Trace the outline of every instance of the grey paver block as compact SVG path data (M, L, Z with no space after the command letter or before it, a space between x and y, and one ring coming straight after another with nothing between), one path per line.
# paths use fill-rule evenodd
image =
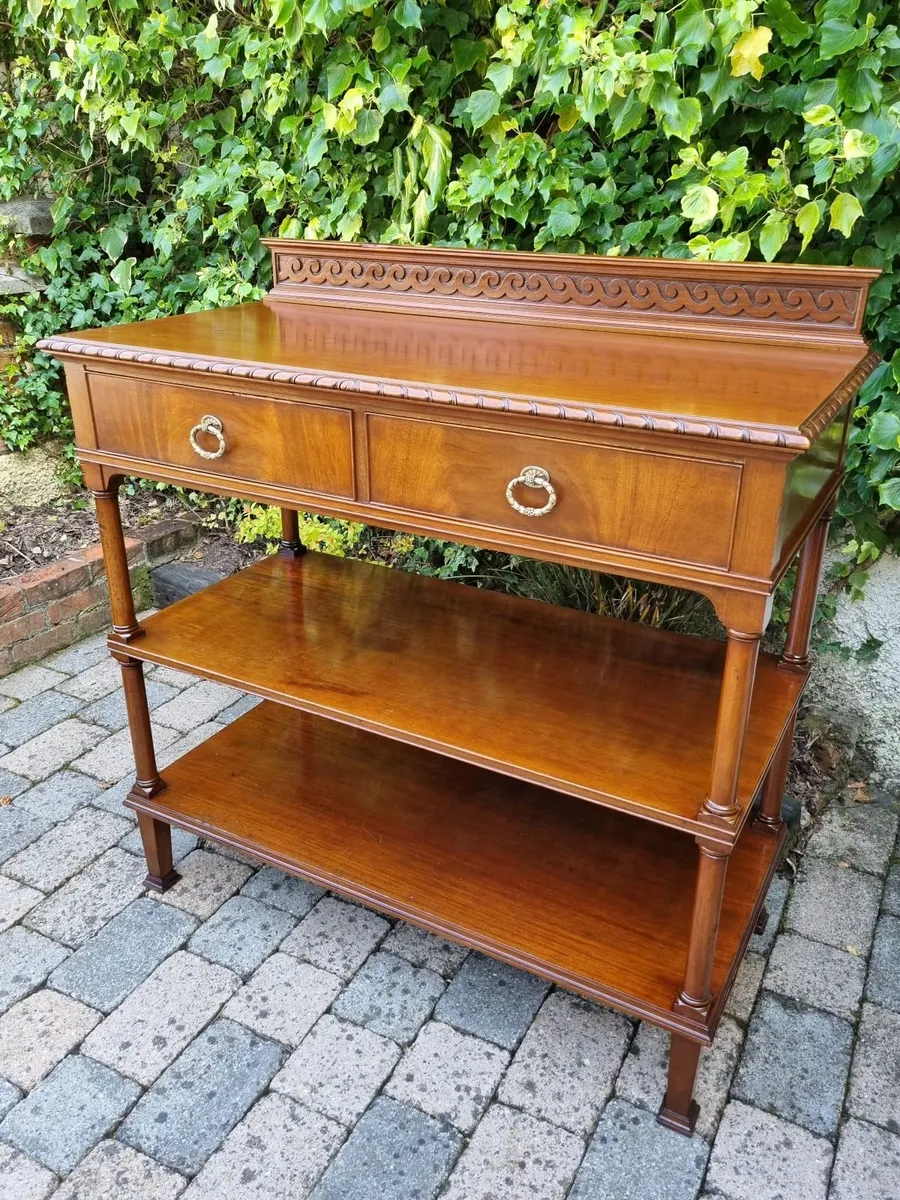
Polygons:
M0 932L4 931L14 924L27 912L44 899L43 893L38 890L22 884L0 875Z
M35 785L16 798L16 808L26 810L43 819L55 823L64 820L81 807L95 800L102 791L101 785L95 780L74 771L64 769L52 775L41 783Z
M742 962L725 1007L725 1013L743 1023L749 1022L766 967L766 959L764 955L747 951Z
M20 1091L11 1083L4 1079L0 1079L0 1120L20 1101L22 1095ZM2 1147L0 1147L0 1152L2 1152ZM2 1174L0 1174L0 1179L2 1179Z
M865 960L821 943L812 941L793 934L784 934L779 937L773 949L765 979L765 988L795 1000L824 1010L853 1021L858 1015L866 974Z
M76 951L51 977L52 986L106 1013L116 1007L167 957L184 943L196 927L196 920L185 914L142 897L115 917L89 942Z
M767 954L771 947L778 931L785 905L790 889L790 884L788 880L780 876L776 876L770 885L766 898L765 904L768 914L768 919L765 929L762 934L755 934L751 937L748 947L748 951L760 954Z
M98 784L101 789L92 802L93 806L125 817L134 825L137 819L133 810L124 807L124 802L133 785L134 777L133 772L117 783L108 787Z
M569 1195L571 1200L693 1200L698 1193L709 1154L709 1148L703 1140L696 1137L690 1140L659 1125L654 1114L617 1100L607 1105Z
M29 786L29 780L6 769L0 767L0 798L15 797L27 790ZM4 852L0 844L0 855Z
M401 1043L410 1042L430 1014L445 985L442 977L426 969L412 967L407 961L385 952L378 952L369 958L351 982L334 1003L333 1010L336 1016L353 1021Z
M0 1194L13 1200L46 1200L56 1188L57 1178L53 1173L29 1157L15 1150L11 1147L0 1144Z
M536 1118L495 1103L490 1108L476 1129L469 1144L452 1174L441 1200L564 1200L584 1151L582 1139Z
M259 1034L293 1047L297 1046L331 1004L342 986L338 977L283 954L275 954L263 963L245 986L232 997L225 1009L225 1015L249 1027Z
M186 672L179 671L173 668L162 666L155 666L150 669L149 676L181 691L197 682L197 678Z
M173 862L177 864L198 847L199 841L197 836L184 830L173 827L171 833L171 839ZM133 829L119 844L121 848L140 858L145 872L144 854L143 845L139 829Z
M793 1121L815 1133L828 1135L836 1132L849 1068L853 1031L849 1024L831 1014L803 1007L764 992L749 1028L747 1041L732 1091L735 1097Z
M311 1200L397 1200L434 1200L459 1152L462 1140L458 1132L410 1107L382 1096L366 1112L311 1194Z
M64 719L72 716L81 706L82 701L57 691L50 690L25 701L0 716L0 742L10 748L17 747L42 733Z
M811 856L842 860L855 869L881 875L886 872L897 833L898 815L889 808L870 804L833 804L828 808L809 840L806 853Z
M888 875L882 900L883 911L891 915L900 916L900 862L892 866Z
M69 952L57 943L34 932L16 926L0 935L0 1013L4 1012L42 983L47 977L67 956Z
M341 1021L327 1013L320 1019L272 1082L273 1090L284 1092L304 1104L346 1125L351 1125L361 1116L395 1065L401 1052L395 1043L365 1028Z
M63 766L77 759L103 738L103 730L70 717L50 729L24 743L0 759L0 767L34 782L40 782Z
M100 1020L100 1014L83 1004L51 989L45 988L19 1001L0 1018L0 1074L25 1091L29 1091L72 1051L76 1048Z
M119 1122L138 1097L140 1090L135 1084L96 1062L81 1056L71 1056L62 1061L0 1124L0 1137L58 1173L68 1172Z
M879 907L881 884L877 879L829 861L807 859L802 878L798 880L787 911L787 930L856 954L866 954L870 946Z
M725 1195L730 1200L825 1200L832 1155L830 1142L778 1117L737 1102L730 1102L726 1108L711 1155L705 1186L716 1196Z
M81 719L102 726L108 730L117 731L126 728L128 721L124 693L121 689L117 689L83 709L80 715ZM148 707L151 711L178 695L177 689L153 679L145 681L145 685Z
M223 725L229 724L253 709L262 701L260 697L247 694L217 713L216 721Z
M239 890L251 873L250 867L204 850L194 850L179 865L180 880L166 892L157 897L159 901L167 905L179 908L204 920L209 918L222 904Z
M700 1109L695 1130L699 1136L711 1140L714 1136L727 1100L729 1089L743 1040L742 1031L733 1019L726 1018L720 1023L713 1045L702 1050L694 1094ZM655 1026L644 1023L639 1028L616 1082L616 1096L656 1113L666 1089L670 1038L666 1032Z
M850 1120L842 1129L833 1171L829 1200L897 1200L900 1171L900 1136L857 1120Z
M97 933L101 927L142 893L146 867L143 861L117 847L113 847L66 883L29 913L25 923L31 928L71 947L81 946Z
M228 1136L223 1146L208 1161L186 1194L186 1200L223 1200L228 1196L243 1200L299 1200L307 1196L346 1136L343 1128L323 1115L305 1108L284 1096L269 1094L262 1098Z
M119 1130L119 1139L170 1167L194 1175L266 1087L282 1062L281 1049L233 1022L220 1018L198 1036L145 1094Z
M852 1068L848 1108L853 1115L883 1126L895 1133L900 1133L900 1014L866 1003L859 1028Z
M224 727L215 722L206 722L180 737L176 734L176 739L160 750L157 757L159 766L163 769L220 731Z
M466 959L442 998L435 1012L435 1017L465 1032L472 1033L511 1050L517 1045L537 1012L549 989L549 984L531 975L477 953L472 953Z
M199 928L191 940L189 948L194 952L246 976L256 969L262 961L272 953L294 926L294 919L288 914L244 896L234 896L223 904L214 915Z
M201 680L188 687L177 696L156 710L155 719L161 723L179 731L185 733L210 720L223 710L243 698L242 694L235 689L205 680Z
M45 661L54 671L74 675L97 663L110 658L106 642L106 633L101 633L84 640L51 656Z
M434 1021L425 1025L396 1068L384 1091L398 1101L405 1101L434 1117L450 1122L465 1133L471 1132L490 1102L509 1061L509 1054L493 1044Z
M519 1047L499 1092L500 1100L576 1133L585 1134L592 1128L604 1103L609 1098L633 1029L627 1019L565 992L554 992L548 996Z
M101 726L85 725L97 735L97 742L91 750L74 760L73 767L106 783L115 783L134 773L134 759L129 729L124 729L108 736ZM152 728L154 746L160 764L162 759L161 753L176 737L175 732L167 727L153 723Z
M229 970L186 952L179 951L160 964L93 1032L84 1043L83 1052L146 1086L152 1084L214 1017L240 984L240 978Z
M16 701L10 697L6 696L0 695L0 713L4 713L16 705Z
M445 940L426 931L403 922L398 922L385 939L382 948L405 959L417 967L425 967L447 978L451 977L460 967L469 953L468 948Z
M53 670L41 665L31 665L0 679L0 694L24 702L66 680L60 670Z
M284 952L293 954L346 980L354 974L377 946L389 928L388 922L367 909L327 896L315 906L281 947Z
M51 828L51 823L13 805L0 806L0 864L12 858L16 853L33 842ZM2 772L0 772L0 795L3 794Z
M4 872L12 878L46 892L52 891L116 843L130 829L127 819L89 807L78 810L5 863Z
M869 966L869 973L866 988L866 998L884 1007L900 1011L900 918L884 916L879 920Z
M121 687L122 680L121 669L117 661L108 656L56 685L59 690L79 698L83 701L94 701Z
M288 875L272 867L264 867L253 875L241 889L241 894L271 905L298 918L304 918L325 894L324 889L305 880Z
M54 1200L176 1200L187 1185L187 1180L182 1176L158 1164L132 1148L114 1140L106 1140L97 1145L68 1177L54 1196Z

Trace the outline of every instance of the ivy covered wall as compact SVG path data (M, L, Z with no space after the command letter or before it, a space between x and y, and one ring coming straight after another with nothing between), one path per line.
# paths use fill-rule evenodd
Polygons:
M6 0L0 30L0 196L51 194L57 232L25 265L48 279L46 293L0 307L21 332L20 353L0 391L0 435L14 448L69 429L57 367L30 349L38 336L61 329L132 320L257 298L268 285L268 261L259 238L269 234L604 253L859 264L884 268L869 305L868 331L886 360L863 390L841 508L857 522L857 558L874 557L891 534L893 512L900 509L900 175L900 38L897 0L595 0L432 0Z

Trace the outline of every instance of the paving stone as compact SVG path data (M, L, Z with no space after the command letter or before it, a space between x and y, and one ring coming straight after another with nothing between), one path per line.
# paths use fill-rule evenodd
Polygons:
M47 977L67 956L69 952L55 942L31 931L15 927L0 934L0 1014L4 1012L44 982Z
M382 1096L366 1112L311 1194L311 1200L394 1200L434 1200L460 1150L462 1139L457 1131L407 1106Z
M372 953L390 927L387 921L366 909L326 895L308 914L281 947L283 951L301 958L344 979L349 979Z
M0 767L0 798L14 798L27 790L30 785L28 779ZM0 857L4 854L5 848L0 841ZM0 814L4 810L0 809Z
M531 975L477 953L470 953L442 998L435 1012L435 1017L461 1030L492 1041L508 1050L515 1048L540 1007L549 989L549 984Z
M425 967L447 978L451 977L460 967L469 953L468 948L445 940L422 929L399 921L384 940L382 948L405 959L417 967Z
M52 891L116 843L129 830L129 824L124 818L89 807L79 810L6 862L4 872L12 878L46 892Z
M254 708L261 702L261 698L247 694L217 713L216 721L223 725L228 725Z
M22 1097L21 1092L11 1083L4 1079L0 1079L0 1120L19 1102ZM0 1173L0 1182L2 1182L2 1173ZM2 1146L0 1146L0 1154L2 1154Z
M37 904L44 899L43 893L35 889L19 883L0 875L0 932L4 931L13 925L24 915Z
M493 1104L477 1127L469 1144L452 1174L447 1188L441 1194L442 1200L561 1200L566 1196L584 1150L582 1139L527 1114L518 1112L500 1104Z
M517 1051L499 1092L500 1100L576 1133L585 1134L593 1127L603 1105L612 1093L614 1082L627 1049L632 1027L626 1019L565 992L554 992L548 996Z
M133 785L134 777L132 773L118 783L108 787L102 784L98 785L101 789L92 802L92 806L124 817L135 826L137 819L135 812L123 805Z
M823 944L791 934L783 934L777 939L769 963L764 983L767 989L805 1004L831 1012L853 1022L858 1015L866 974L865 960Z
M900 1011L900 919L890 916L882 916L879 921L869 965L869 973L866 988L866 998L884 1007Z
M56 671L71 675L75 675L100 662L110 658L107 643L107 636L105 632L84 640L49 657L44 661Z
M50 981L52 986L106 1013L116 1007L167 957L184 943L196 927L195 919L185 914L142 897L115 917L89 942L73 953L69 959L53 973Z
M743 1032L733 1019L726 1018L721 1021L713 1045L702 1050L695 1088L695 1098L700 1108L696 1129L698 1136L711 1140L714 1136L727 1100L729 1089L743 1041ZM666 1089L670 1038L668 1034L657 1027L644 1023L639 1028L616 1082L616 1096L650 1110L655 1116Z
M302 1103L346 1125L352 1125L363 1113L396 1064L401 1052L395 1043L365 1028L341 1021L327 1013L320 1019L272 1082L272 1089L289 1095Z
M97 700L81 711L81 719L104 727L109 730L116 731L126 728L128 721L124 692L120 688ZM146 680L145 685L148 707L151 711L178 695L178 690L156 680Z
M848 1108L853 1115L885 1127L895 1133L900 1133L900 1014L866 1003L858 1031L850 1081ZM900 1190L900 1175L898 1175L898 1190Z
M173 861L176 865L189 854L197 848L199 841L197 836L184 830L173 827L171 833L171 838ZM141 860L142 871L146 874L146 866L143 845L140 830L135 828L119 843L120 847L130 854L135 855Z
M183 1191L188 1182L184 1177L154 1162L143 1154L114 1140L106 1140L97 1145L68 1177L54 1196L54 1200L175 1200Z
M70 1056L62 1061L0 1124L0 1140L4 1140L58 1173L68 1172L119 1122L141 1093L137 1085L96 1062L81 1056Z
M164 666L155 666L149 671L149 676L177 689L182 690L196 683L198 679L188 673Z
M659 1125L654 1114L617 1100L607 1105L569 1195L570 1200L693 1200L699 1191L710 1149L701 1138L688 1139Z
M715 1196L724 1195L730 1200L825 1200L832 1155L830 1142L780 1118L732 1100L725 1110L713 1148L706 1177L706 1186Z
M27 926L73 948L81 946L97 933L99 929L143 892L146 866L143 860L114 846L30 912L25 922Z
M24 743L0 759L0 767L33 782L40 782L63 766L76 760L103 738L104 731L71 717L57 724L50 729Z
M384 1091L398 1101L405 1101L434 1117L450 1122L465 1133L472 1131L490 1102L509 1061L509 1054L491 1043L458 1031L447 1025L433 1021L426 1024L395 1070Z
M164 725L185 733L210 720L223 710L243 698L243 694L235 689L205 680L201 680L188 687L177 696L156 710L155 719Z
M303 1107L284 1096L267 1094L253 1107L244 1119L228 1136L223 1146L209 1159L186 1194L185 1200L223 1200L229 1196L245 1200L301 1200L306 1197L344 1140L345 1131L340 1125L324 1116Z
M123 682L119 662L108 656L58 684L58 690L79 698L83 701L94 701L121 687Z
M336 976L283 954L275 954L262 964L246 985L234 995L225 1008L225 1015L247 1026L261 1035L293 1047L299 1044L330 1005L341 988L341 980Z
M199 928L191 940L189 949L246 977L253 971L277 948L294 926L294 919L288 914L244 896L235 896L225 902L210 919Z
M240 978L231 971L180 950L160 964L93 1032L84 1043L82 1052L149 1087L215 1016L240 985Z
M53 1173L32 1159L8 1146L0 1145L0 1195L9 1200L46 1200L56 1188L57 1178Z
M101 726L85 725L97 735L98 744L87 753L75 759L73 764L75 768L106 783L114 783L134 774L134 760L129 729L124 729L107 737ZM152 722L153 740L158 759L162 761L160 754L177 736L172 729Z
M11 697L0 695L0 713L4 713L15 706L17 702L13 699Z
M59 671L50 669L41 665L31 665L0 679L0 694L21 701L26 701L64 681L66 677Z
M441 977L426 969L412 967L408 962L393 955L379 951L368 960L332 1006L335 1015L365 1026L402 1044L410 1042L431 1012L445 985Z
M281 1064L282 1049L233 1022L220 1018L190 1043L186 1049L145 1094L119 1130L119 1139L175 1170L194 1175L267 1086Z
M747 1040L732 1092L735 1097L795 1122L815 1133L828 1135L836 1133L849 1067L853 1031L849 1024L829 1013L804 1008L768 993L763 993L749 1028Z
M764 955L748 951L745 955L725 1006L726 1014L745 1024L750 1020L766 967L766 959Z
M0 716L0 741L9 748L17 747L49 729L60 721L73 715L83 704L76 698L50 689L24 702Z
M76 1048L100 1020L100 1014L83 1004L51 989L45 988L19 1001L0 1018L0 1075L28 1092L72 1051Z
M808 856L841 860L858 870L883 875L887 870L897 833L898 815L889 808L871 804L833 804L827 810L808 841L807 852Z
M850 1119L842 1129L833 1171L829 1200L897 1200L900 1175L900 1136L860 1121Z
M47 821L55 823L61 822L85 805L95 800L102 793L102 787L96 780L71 770L65 769L55 773L41 783L35 785L16 798L15 808L28 811Z
M287 875L273 867L264 867L253 875L241 889L241 894L271 905L298 918L305 917L319 900L326 894L324 889L297 877Z
M206 722L185 735L179 737L176 732L176 740L160 750L157 756L159 768L163 769L215 734L222 731L223 726L214 722Z
M776 876L770 885L766 898L765 904L768 915L766 927L762 934L756 934L752 935L748 945L748 951L760 954L767 954L771 948L778 931L783 913L790 889L790 882L782 876Z
M868 875L823 860L806 860L802 877L797 883L787 911L786 929L850 953L865 955L869 951L878 911L881 889L880 881Z
M29 845L51 828L51 822L35 816L12 805L0 806L0 863L3 863L23 848ZM0 772L0 795L3 795L3 772Z
M895 863L891 868L888 875L882 899L883 910L890 915L900 916L900 863Z
M180 880L166 892L157 896L158 900L167 905L179 908L204 920L208 918L245 883L252 871L249 867L203 850L195 850L179 863Z

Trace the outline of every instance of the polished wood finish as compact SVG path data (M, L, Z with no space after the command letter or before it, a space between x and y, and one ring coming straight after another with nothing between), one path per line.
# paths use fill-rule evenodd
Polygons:
M279 701L686 830L733 843L801 693L804 676L780 671L774 656L762 655L730 822L711 828L702 813L711 769L723 664L732 662L721 643L684 636L317 553L295 561L274 555L146 619L143 638L130 651L149 662L178 667Z
M298 515L294 510L282 508L281 513L281 523L282 529L278 552L282 557L300 558L306 551L300 540Z
M684 963L696 856L692 839L616 812L481 771L475 767L272 703L263 703L166 769L167 790L150 800L132 793L128 805L176 824L530 970L638 1016L648 1016L705 1044L714 1030L704 1016L673 1011ZM713 990L723 992L756 919L757 898L777 864L777 842L748 826L732 854L712 977Z

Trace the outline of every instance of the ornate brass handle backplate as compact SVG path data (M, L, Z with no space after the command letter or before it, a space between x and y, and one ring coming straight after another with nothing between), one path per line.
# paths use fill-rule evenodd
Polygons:
M198 424L191 429L189 436L190 444L195 453L201 457L210 460L219 458L225 453L226 447L222 421L214 415L204 415ZM211 451L203 449L197 442L196 437L197 433L206 433L217 440L217 448Z
M544 468L537 466L527 466L521 469L520 474L509 482L506 489L506 499L513 509L523 515L533 517L545 516L555 507L557 500L557 494L550 481L549 474ZM518 485L542 489L547 493L548 499L543 507L533 507L520 504L514 496L514 490Z

